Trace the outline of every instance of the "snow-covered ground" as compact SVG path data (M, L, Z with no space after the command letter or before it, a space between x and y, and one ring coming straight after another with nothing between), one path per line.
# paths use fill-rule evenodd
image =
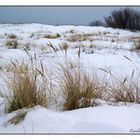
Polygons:
M19 61L24 59L28 63L29 57L24 48L28 50L28 53L32 54L36 54L37 58L43 62L47 67L51 67L53 71L53 62L58 59L63 62L66 58L71 60L74 62L79 60L78 56L79 46L81 51L80 58L80 62L87 71L91 74L97 72L101 76L107 75L102 69L111 71L115 75L126 77L132 75L133 70L135 70L135 74L139 73L140 65L140 54L138 50L135 51L135 47L139 44L140 46L140 32L133 32L117 29L99 27L77 26L56 26L37 24L18 24L14 25L10 24L0 24L0 66L7 65L16 58ZM25 119L16 125L10 124L6 124L9 119L15 115L18 111L11 113L4 113L3 108L3 97L0 97L0 133L131 133L135 131L140 131L140 120L139 122L140 114L140 105L135 103L121 104L113 104L102 101L97 106L69 111L62 111L54 107L55 105L45 108L38 106L27 110L27 115L26 113ZM18 45L16 49L6 46L6 41L18 40ZM66 57L65 51L61 51L59 46L65 43L69 44L68 51ZM57 56L54 52L49 46L51 42L57 50ZM3 88L3 81L0 77L1 91ZM16 38L9 37L13 35L16 35ZM0 74L2 78L2 76L3 72L1 69Z
M3 124L13 114L8 115L4 116L1 116L0 121L0 126L1 124L0 131L2 133L129 133L134 131L132 130L136 130L139 129L140 123L139 119L140 115L139 110L140 106L138 105L122 106L112 106L104 104L100 106L74 110L73 111L59 112L60 111L55 112L48 109L37 106L29 111L26 116L23 122L15 126L13 125L8 125L8 126Z

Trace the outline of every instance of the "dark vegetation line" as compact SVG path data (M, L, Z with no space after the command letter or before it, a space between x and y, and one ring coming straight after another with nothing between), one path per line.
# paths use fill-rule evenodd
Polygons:
M99 20L94 21L89 24L91 26L102 26L116 28L123 29L127 29L133 31L140 30L140 12L132 9L130 8L120 8L122 9L112 11L110 15L106 17L104 17L104 21L103 22Z

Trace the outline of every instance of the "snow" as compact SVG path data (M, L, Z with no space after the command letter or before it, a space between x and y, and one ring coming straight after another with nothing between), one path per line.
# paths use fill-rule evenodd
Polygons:
M55 65L53 60L58 61L58 56L61 63L65 62L66 58L74 62L79 61L78 54L77 55L78 50L77 46L82 46L81 49L80 62L84 68L91 74L97 72L101 76L108 75L99 68L110 70L113 74L124 77L131 76L133 70L135 69L136 73L135 74L139 73L140 65L140 55L139 51L132 51L135 47L136 43L140 37L140 32L133 32L124 30L101 27L76 26L70 25L57 26L38 24L34 23L32 24L0 24L0 65L7 65L13 60L17 60L22 62L23 58L28 63L29 59L28 55L24 49L26 44L30 44L30 47L28 51L29 54L32 55L36 54L38 59L42 61L45 65L53 70ZM33 108L27 109L27 113L24 120L16 125L11 124L5 125L7 121L15 115L18 111L10 113L4 113L4 98L0 96L0 133L131 133L130 130L138 130L140 126L140 120L139 122L140 114L140 105L135 103L128 104L122 105L117 104L113 105L103 101L100 101L100 104L96 106L87 108L73 110L71 111L62 111L53 104L46 108L39 106ZM16 34L19 45L17 49L8 49L5 44L7 40L7 34ZM82 41L71 42L66 39L73 35L82 35L87 34L89 35L86 40ZM60 51L59 45L63 43L67 43L70 47L68 49L67 58L64 52ZM59 33L61 37L55 38L45 38L44 35L49 34L53 35ZM51 42L58 50L56 55L48 45ZM3 84L2 75L3 71L1 69L0 74L1 76L0 81L1 85L0 88L3 89ZM131 61L127 60L128 57Z
M136 130L140 125L139 116L140 118L140 113L139 111L140 105L134 104L136 105L120 106L115 106L105 105L106 104L98 106L81 109L79 109L71 111L59 112L60 111L55 112L45 108L39 106L35 106L37 107L31 109L27 114L24 120L16 126L12 125L1 127L0 130L1 133L129 133L131 129ZM2 116L0 120L2 120L0 122L5 122L5 121L10 115L8 116Z

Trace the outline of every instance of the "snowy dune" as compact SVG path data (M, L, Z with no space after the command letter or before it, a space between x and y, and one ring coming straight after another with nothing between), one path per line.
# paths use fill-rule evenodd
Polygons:
M51 67L53 71L54 61L59 59L63 62L66 58L75 62L79 59L77 54L78 50L78 46L81 46L80 62L83 66L91 75L96 72L102 77L109 75L100 69L109 70L117 76L122 76L124 77L132 75L133 70L135 70L135 75L137 78L139 72L140 66L140 54L138 50L135 50L135 48L140 41L140 32L134 32L116 29L101 27L75 26L70 25L64 26L55 26L38 24L32 23L34 24L18 24L14 25L10 24L0 24L0 65L8 65L12 61L16 59L22 62L23 58L28 64L29 59L28 55L25 51L24 48L28 49L28 53L32 55L36 54L38 59L42 61L47 67ZM27 112L25 119L16 125L11 124L7 124L7 121L14 116L14 115L23 110L19 110L11 113L4 113L4 98L0 96L0 133L131 133L140 128L140 120L139 122L140 114L140 105L135 103L120 103L122 104L116 103L114 104L99 100L99 105L92 107L80 109L69 111L65 111L59 110L59 106L57 109L53 104L46 108L39 106L32 108L26 110ZM7 40L18 40L18 45L16 49L15 49L6 45ZM68 48L67 57L64 52L60 50L59 45L64 44L62 43L67 43L70 47ZM52 43L57 50L57 57L51 48L48 47L48 43ZM1 75L0 82L2 83L2 77L3 72L1 69L0 74ZM16 35L16 38L9 37L12 34ZM128 57L131 61L127 60ZM1 89L3 88L2 84L1 85Z
M1 133L54 133L129 133L134 130L137 130L140 124L139 119L140 115L139 110L140 105L121 106L117 106L101 105L101 106L75 110L71 111L61 112L55 112L38 106L30 110L27 114L24 121L17 125L17 126L10 125L6 126L2 123L9 119L8 118L11 114L6 116L1 116L0 121L1 119L1 124L0 122L1 127L0 129Z

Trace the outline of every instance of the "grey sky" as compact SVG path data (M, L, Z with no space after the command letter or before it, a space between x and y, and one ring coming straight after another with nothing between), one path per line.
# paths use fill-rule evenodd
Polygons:
M96 20L102 20L104 16L110 15L109 14L110 12L115 9L120 9L120 7L0 7L0 23L27 23L32 22L50 24L55 24L53 25L59 24L63 24L88 25L91 21ZM133 7L133 9L138 10L140 11L140 7ZM122 6L121 8L123 8Z

